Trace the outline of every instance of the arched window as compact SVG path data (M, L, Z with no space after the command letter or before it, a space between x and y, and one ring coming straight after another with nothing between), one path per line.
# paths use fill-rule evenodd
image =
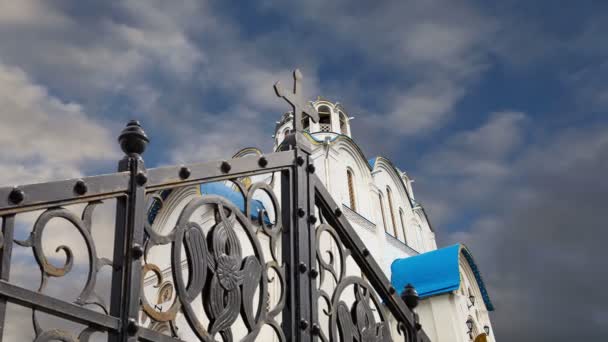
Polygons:
M393 205L392 200L392 195L391 190L388 186L387 188L387 194L389 206L389 209L391 217L393 228L395 238L396 237L398 237L397 232L397 227L395 218L394 213Z
M356 211L355 189L354 183L354 179L352 170L348 169L347 170L347 178L349 195L350 205L349 205L352 210Z
M331 126L331 111L329 107L327 106L320 106L317 111L318 111L319 115L319 127L321 132L330 132L332 131Z
M400 207L399 212L400 221L403 233L404 241L407 245L408 244L406 232L406 228L405 223L403 210Z
M379 200L379 203L381 211L382 221L383 226L386 233L387 232L388 234L388 228L387 230L385 215L383 203L383 197L381 193L380 192L378 196Z
M346 135L348 134L347 129L347 120L346 116L343 112L339 112L340 128L340 130L341 134Z

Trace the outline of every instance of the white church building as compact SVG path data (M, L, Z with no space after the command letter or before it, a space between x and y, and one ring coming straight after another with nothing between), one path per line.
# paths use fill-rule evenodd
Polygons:
M336 202L343 204L343 212L396 288L401 289L410 282L417 290L422 300L417 309L422 326L432 341L452 342L485 340L494 341L489 313L494 309L471 253L464 244L437 249L435 233L425 210L415 199L412 184L413 180L388 159L380 156L369 159L364 155L352 136L350 126L351 119L341 106L319 97L313 104L319 114L319 123L312 122L307 116L303 121L303 126L313 146L312 158L319 176ZM280 145L285 135L292 127L291 113L286 113L276 125L275 149Z
M415 197L411 178L388 159L380 156L369 158L364 155L351 133L349 116L344 108L323 98L318 98L313 103L319 114L319 123L312 122L307 116L303 120L304 134L312 146L311 158L314 162L315 172L336 202L342 204L342 212L397 290L402 291L407 284L413 284L421 299L415 311L424 330L431 340L440 342L495 341L489 313L494 308L469 248L460 244L437 249L436 234L425 210ZM221 182L188 187L161 194L164 203L162 208L151 206L149 212L149 221L153 229L161 234L172 229L182 208L193 197L208 194L219 195L237 202L243 199L230 195L230 182ZM157 278L149 275L145 278L144 289L150 305L166 311L162 306L171 302L175 295L171 282L157 284ZM279 150L285 136L292 128L292 114L286 112L276 124L274 139L274 151ZM170 263L161 257L164 253L150 253L151 262L160 266L157 271L170 276ZM234 155L239 157L262 152L254 148L247 148ZM279 299L279 291L271 286L269 292L271 302ZM272 332L262 332L260 341L274 341ZM264 181L276 189L280 186L270 174ZM200 216L200 225L204 227L209 218L204 212ZM260 199L258 205L267 207L268 199ZM184 341L192 340L186 331L182 331ZM268 210L269 220L274 220L273 213ZM166 326L158 326L157 330L170 329ZM142 324L146 325L146 317L142 315ZM253 181L245 179L244 183Z

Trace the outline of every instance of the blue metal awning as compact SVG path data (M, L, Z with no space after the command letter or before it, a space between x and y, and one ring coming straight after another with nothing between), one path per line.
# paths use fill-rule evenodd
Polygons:
M494 309L478 269L469 250L462 243L406 258L396 259L391 266L391 282L394 287L402 291L409 282L415 287L420 297L425 298L432 296L450 292L456 290L460 287L460 274L459 261L461 256L463 256L472 269L479 288L486 306L489 311L493 311Z

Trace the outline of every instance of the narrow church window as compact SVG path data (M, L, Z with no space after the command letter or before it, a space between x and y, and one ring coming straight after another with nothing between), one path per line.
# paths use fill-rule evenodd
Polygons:
M340 123L340 128L341 134L346 135L348 134L347 129L346 121L346 117L344 113L342 112L339 113Z
M400 221L403 233L404 241L407 245L408 244L407 240L406 229L405 223L403 210L400 207L399 212Z
M349 169L348 168L347 173L348 188L349 192L350 208L354 211L356 211L355 190L354 187L354 183L353 172Z
M331 112L329 107L327 106L321 106L318 108L319 118L319 130L322 132L330 132L332 131L331 126Z
M385 214L383 204L383 198L381 193L379 193L379 203L381 211L382 218L382 222L385 232L389 233L388 232L388 230L386 224Z
M394 215L394 212L392 200L392 196L391 191L389 187L387 187L387 194L389 206L389 209L390 213L392 222L394 234L395 237L398 237L397 232L397 227Z

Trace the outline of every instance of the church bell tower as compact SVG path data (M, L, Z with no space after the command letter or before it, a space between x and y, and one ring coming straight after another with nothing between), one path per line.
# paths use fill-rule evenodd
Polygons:
M350 120L354 118L349 118L344 108L337 102L333 103L328 100L321 97L317 97L316 101L311 101L311 105L316 109L319 115L319 122L314 122L307 116L302 117L302 123L303 131L311 136L314 140L323 141L328 137L332 139L339 135L343 135L351 138ZM280 121L277 121L275 129L274 138L275 142L274 146L275 150L281 143L285 137L285 135L293 129L293 125L292 120L293 116L293 112L287 112L282 116Z

